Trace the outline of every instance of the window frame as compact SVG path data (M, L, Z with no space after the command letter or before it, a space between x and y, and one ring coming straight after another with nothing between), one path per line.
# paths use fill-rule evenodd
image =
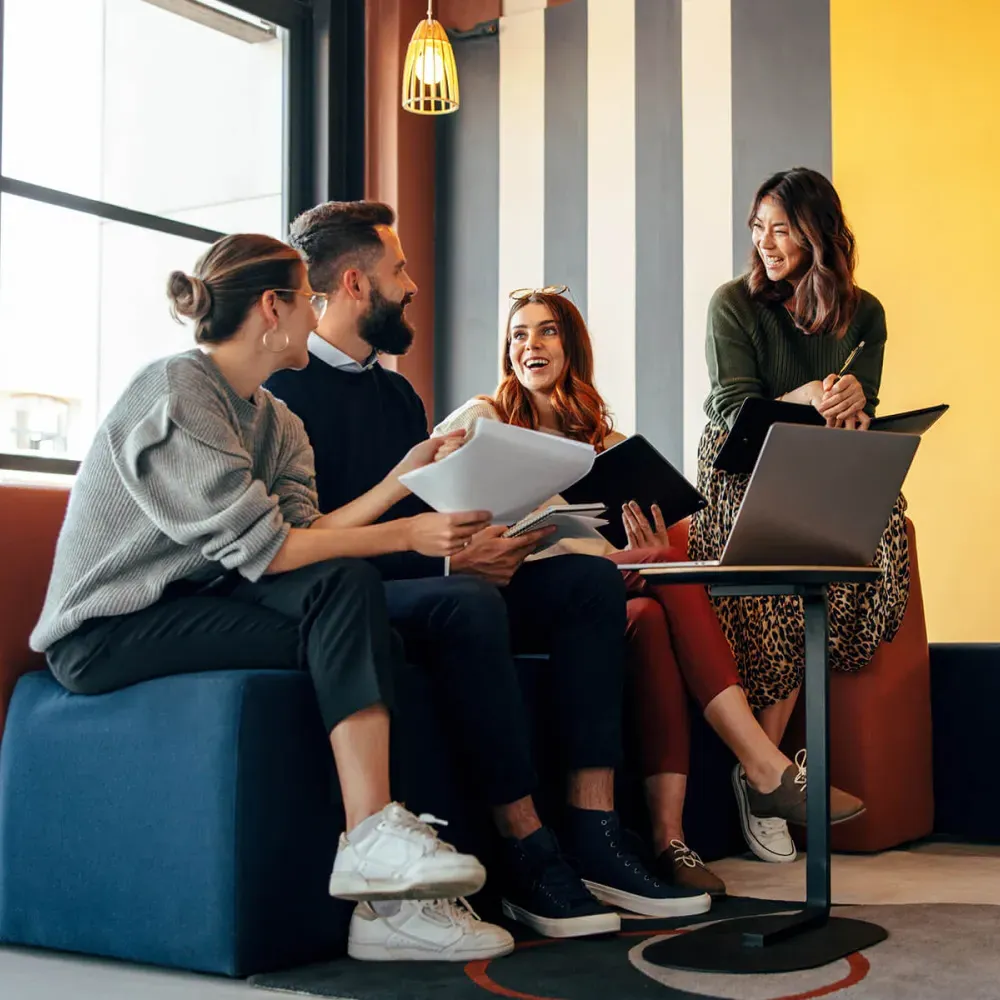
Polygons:
M298 213L325 200L349 200L363 197L365 134L365 0L224 0L230 6L279 26L287 32L283 64L282 200L284 228ZM29 179L9 177L0 173L0 192L108 220L210 244L225 233L36 184ZM76 459L0 451L0 470L74 475L80 464ZM0 161L2 165L3 100L4 0L0 0ZM3 216L0 208L0 240L3 232Z

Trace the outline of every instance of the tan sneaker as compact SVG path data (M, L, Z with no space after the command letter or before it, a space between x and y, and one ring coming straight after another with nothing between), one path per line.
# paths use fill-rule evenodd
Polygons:
M693 851L683 842L675 839L670 841L670 846L657 857L654 867L656 876L673 885L698 890L706 893L715 898L724 897L727 891L725 883L708 868L697 853Z
M798 825L807 825L807 783L806 752L803 748L796 755L795 764L789 765L783 773L779 786L770 793L760 793L747 784L748 805L753 815L759 818L779 818ZM830 824L834 825L854 819L865 811L865 805L860 799L838 788L830 787Z

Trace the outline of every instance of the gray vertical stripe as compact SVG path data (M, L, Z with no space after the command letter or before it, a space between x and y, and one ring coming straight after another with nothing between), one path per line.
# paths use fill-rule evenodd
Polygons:
M587 162L587 124L588 22L586 1L578 1L547 9L545 13L545 221L544 271L546 284L568 284L573 299L586 318L587 312ZM525 155L536 155L534 151L525 150Z
M681 0L635 0L636 66L636 366L637 428L679 469L683 464L683 200Z
M732 0L732 81L734 274L744 271L749 248L746 220L751 201L760 183L777 171L803 165L832 176L830 41L830 0Z
M435 248L435 422L465 401L478 394L492 392L497 381L498 332L496 328L499 264L499 40L496 36L459 41L454 46L461 88L461 111L441 118L437 122Z

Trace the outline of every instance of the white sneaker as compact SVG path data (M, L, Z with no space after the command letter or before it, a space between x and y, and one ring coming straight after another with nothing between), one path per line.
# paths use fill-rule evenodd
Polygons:
M417 817L398 804L392 802L380 812L366 819L347 835L342 833L329 884L330 896L357 901L380 899L436 899L470 895L482 888L486 878L485 869L475 857L457 853L452 846L440 840L429 824L447 825L427 813Z
M355 908L350 927L348 953L352 958L365 961L446 961L463 962L495 958L512 953L515 941L510 933L498 926L483 922L464 899L429 901L404 900L400 902L398 912L390 916L380 915L367 903L361 903Z
M751 851L761 860L774 863L789 863L795 861L797 856L796 849L788 830L787 821L779 818L759 818L750 811L745 772L741 764L737 764L732 773L732 782L737 802L742 830L746 841Z

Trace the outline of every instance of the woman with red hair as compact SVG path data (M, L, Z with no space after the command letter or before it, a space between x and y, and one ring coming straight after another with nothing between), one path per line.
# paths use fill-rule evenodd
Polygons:
M741 761L750 789L749 806L757 818L805 823L805 767L792 763L764 733L747 702L731 650L703 587L687 585L650 586L635 573L629 574L628 633L631 705L638 733L645 790L652 821L656 877L718 895L726 893L724 884L686 844L682 821L689 756L688 690L701 705L706 719ZM584 320L562 286L514 291L502 359L504 376L494 396L474 398L445 419L434 432L465 429L469 440L480 417L587 442L600 452L624 439L614 430L610 412L594 384L592 344ZM591 544L590 553L623 563L686 561L686 552L671 546L660 512L653 507L651 524L636 504L622 510L630 550L617 553L610 544L563 542L545 551L544 557ZM862 802L833 788L830 800L834 821L842 821L862 812Z

